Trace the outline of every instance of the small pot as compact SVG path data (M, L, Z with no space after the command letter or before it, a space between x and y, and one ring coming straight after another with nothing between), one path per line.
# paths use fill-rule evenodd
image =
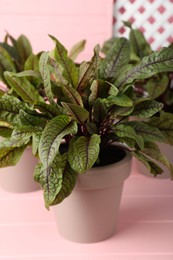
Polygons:
M34 169L39 160L32 155L32 151L30 147L27 148L26 148L21 157L19 162L14 166L5 167L0 169L0 187L5 190L10 192L19 193L29 192L34 191L40 189L39 185L33 180Z
M71 194L61 203L59 205L53 206L56 221L59 232L63 237L71 241L82 243L90 243L102 241L114 235L116 229L121 198L124 181L130 174L131 168L131 155L129 152L125 152L125 157L119 162L110 165L99 167L95 167L84 174L78 175L78 179L75 187Z

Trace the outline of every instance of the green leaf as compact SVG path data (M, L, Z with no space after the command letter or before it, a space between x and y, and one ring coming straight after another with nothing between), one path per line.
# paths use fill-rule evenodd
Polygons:
M61 86L68 85L68 81L64 78L63 73L63 67L55 60L49 57L49 68L51 81L57 86ZM49 55L50 57L50 52Z
M86 122L86 126L87 130L88 131L90 135L97 134L98 134L98 130L97 125L91 122Z
M160 130L156 127L148 125L147 121L146 123L139 121L129 121L131 122L124 123L122 124L129 126L133 128L137 134L137 135L142 136L145 141L157 141L162 142L164 141L164 137Z
M19 58L20 56L20 61L24 67L24 64L27 59L32 53L32 47L28 39L25 35L20 35L16 42L16 46L15 46L18 52Z
M52 91L51 81L50 78L50 74L48 66L48 62L49 54L48 52L43 52L40 57L39 64L39 68L41 76L43 80L44 87L46 96L48 99L50 103L54 104L54 99Z
M0 67L4 69L2 70L5 71L7 70L12 72L16 72L16 68L13 60L11 56L7 50L1 45L0 46Z
M11 125L5 122L1 121L0 122L0 136L5 138L9 138L11 135L13 130Z
M100 68L100 77L103 79L112 78L117 79L115 78L119 75L121 67L122 67L127 64L128 64L130 57L130 45L128 40L124 38L116 38L113 45L112 46L108 52L105 58L102 62Z
M110 84L110 88L109 93L110 96L117 96L119 91L116 86L112 84L108 82L108 84Z
M163 104L158 102L154 100L142 100L138 102L137 102L135 106L132 114L130 115L139 116L141 118L149 118L151 117L158 112L163 108Z
M42 102L37 102L34 107L36 109L37 109L44 114L50 116L51 118L55 116L57 116L61 113L62 107L61 110L58 110L58 109L57 105L56 107L53 105Z
M35 181L36 181L41 184L42 187L44 192L44 196L45 204L46 208L49 208L49 206L54 205L59 203L66 197L70 194L74 187L76 182L76 174L73 170L69 168L67 158L67 154L58 154L55 158L52 164L48 167L42 164L41 163L37 165L35 169L34 176Z
M96 134L95 134L90 137L91 138L82 136L74 140L72 138L72 140L69 147L68 156L68 160L72 169L76 172L79 173L84 173L93 166L96 161L98 158L99 153L100 149L99 145L101 140L100 141L100 136Z
M132 107L133 105L133 100L131 99L126 95L122 93L120 93L116 96L110 96L107 98L107 102L106 102L108 105L109 106L115 105L123 107Z
M106 40L103 44L102 49L101 47L101 52L104 52L102 53L107 54L109 50L110 50L112 46L115 42L116 41L116 37L111 37L110 39Z
M133 52L139 57L142 58L151 54L152 52L152 50L149 44L146 40L144 35L140 30L136 29L131 29L129 37L130 42L132 51Z
M81 63L79 70L79 79L77 89L80 92L86 88L89 84L91 82L96 78L100 60L99 53L100 47L97 45L94 50L94 55L91 60L91 62L85 62Z
M75 88L77 87L78 79L78 70L74 63L68 56L67 51L63 45L53 36L49 35L51 39L55 42L56 46L54 54L55 54L55 58L62 66L64 68L63 75L66 78L73 88Z
M17 164L21 157L26 147L24 146L22 147L5 148L0 148L0 168L4 167L13 166Z
M173 170L172 166L169 162L167 158L161 153L159 148L155 143L151 142L147 142L145 143L145 147L142 151L141 149L141 153L154 159L158 162L159 162L167 167L170 171L170 174L173 178Z
M110 110L110 119L112 118L114 119L115 117L122 116L126 116L130 115L133 111L134 107L133 106L131 107L124 107L116 106L117 105L113 106Z
M22 110L24 109L20 109L19 114L19 120L21 120L17 123L19 124L27 126L38 126L43 127L45 126L47 122L46 118L39 114L37 111L28 109Z
M26 104L15 97L7 95L5 95L0 98L0 116L1 120L12 124L18 124L19 117L19 113L20 109L24 109L26 108Z
M129 138L135 140L135 141L141 149L144 148L144 141L142 137L143 136L138 135L132 127L127 125L121 124L117 125L115 125L114 130L117 136L121 137L119 138L123 138L125 137L129 139Z
M51 120L46 126L43 131L40 142L39 149L39 153L40 159L44 166L48 167L52 163L59 151L59 147L64 136L71 134L76 134L78 129L77 130L77 126L76 122L72 121L71 121L70 117L69 117L65 115L59 115Z
M100 98L98 99L94 102L93 111L93 116L95 121L98 122L102 122L105 118L107 115L107 110L105 105L101 99Z
M38 152L40 140L42 132L34 132L32 135L32 153L34 156L38 156Z
M145 89L148 93L150 98L155 99L157 98L165 92L168 86L169 82L169 77L165 74L160 74L162 75L157 75L157 78L156 76L149 79L144 86Z
M82 52L84 50L86 42L86 40L81 40L81 41L74 45L69 52L68 56L69 56L70 59L74 61L76 59L80 52Z
M136 66L129 71L125 74L120 73L120 74L115 83L118 88L122 87L123 85L132 83L135 79L144 79L149 78L158 73L172 71L173 69L173 49L168 47L166 49L166 47L159 50L161 51L156 51L150 55L147 56L143 58L139 65Z
M4 74L5 77L8 83L15 91L23 100L24 101L32 105L34 103L38 101L42 101L43 99L39 94L38 92L32 84L25 78L20 78L16 77L16 74L9 72L6 71Z
M173 114L171 113L167 113L162 111L160 117L154 117L150 119L148 123L151 127L155 127L156 128L161 132L164 137L164 142L169 143L167 144L173 145Z
M96 99L101 98L103 99L107 97L109 93L110 88L111 86L109 82L100 80L95 80L91 83L90 90L91 92L89 96L89 102L90 106L94 106L93 105Z
M64 107L69 115L75 120L81 124L85 122L88 118L89 116L89 112L84 108L78 105L69 103L62 102L63 107Z
M83 107L83 102L81 97L77 90L76 90L73 88L69 86L64 86L63 89L63 91L69 102L80 106Z
M133 155L134 156L146 166L151 173L152 174L155 176L156 176L162 173L163 171L156 163L148 159L147 157L140 153L140 151L138 152L136 151L132 153Z

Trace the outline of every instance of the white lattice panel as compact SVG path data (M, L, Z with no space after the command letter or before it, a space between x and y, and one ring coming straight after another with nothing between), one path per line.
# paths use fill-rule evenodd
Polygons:
M128 37L128 32L129 32L128 28L125 28L122 21L131 21L134 27L140 29L144 34L146 38L151 45L153 49L159 49L160 47L169 45L173 40L173 0L144 0L146 1L140 0L114 0L114 12L113 25L114 35L119 36L123 36Z

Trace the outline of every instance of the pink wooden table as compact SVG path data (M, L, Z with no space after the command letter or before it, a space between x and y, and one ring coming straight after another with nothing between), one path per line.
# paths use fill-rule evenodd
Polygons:
M118 229L116 235L106 241L93 244L79 244L67 241L60 237L56 229L54 218L52 211L47 211L44 207L44 205L41 191L25 194L11 194L4 191L0 190L0 259L31 260L51 260L55 259L66 260L112 260L116 259L121 260L173 260L173 248L172 244L173 238L173 183L168 179L159 179L147 177L139 174L135 169L135 162L134 164L134 171L126 182L124 188Z

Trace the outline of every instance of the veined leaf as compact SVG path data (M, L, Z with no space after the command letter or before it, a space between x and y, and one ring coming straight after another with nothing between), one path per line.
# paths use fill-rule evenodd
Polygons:
M131 122L123 123L127 126L129 126L133 128L137 134L137 135L142 136L145 141L157 141L162 142L164 141L164 137L160 130L156 127L152 126L149 126L148 123L146 123L139 121L129 121Z
M116 37L111 37L111 38L105 41L104 41L103 45L101 49L101 53L102 52L105 54L107 54L109 50L110 50L112 46L115 42L116 41Z
M130 45L128 40L124 38L116 38L112 46L106 55L105 59L102 62L100 68L100 77L103 79L112 78L115 80L120 73L120 68L127 64L128 64L130 57Z
M63 89L63 91L66 97L68 98L69 102L80 106L83 107L83 102L81 96L78 92L78 91L73 88L69 86L64 86Z
M69 103L62 102L63 107L65 108L67 112L73 119L82 124L83 123L88 119L89 113L86 109L78 105Z
M5 95L0 98L0 117L2 121L5 121L12 124L13 125L18 124L19 117L19 113L20 109L24 109L26 108L26 104L23 102L22 102L17 98L13 96Z
M173 69L173 49L171 48L163 48L159 51L156 51L150 55L147 56L143 58L139 65L138 65L133 68L126 74L122 74L121 72L115 83L118 88L122 87L123 85L132 83L135 79L144 79L149 78L158 73L172 71Z
M24 64L27 59L32 53L32 47L28 39L25 35L20 35L16 42L16 45L15 46L18 52L18 54L20 58L20 61L22 64L24 68Z
M46 118L39 114L37 111L28 109L22 110L24 109L20 109L19 113L19 117L18 117L20 121L17 123L20 124L21 122L21 125L29 126L33 127L31 126L38 126L43 127L45 126L47 122Z
M24 146L16 147L0 147L0 168L3 167L13 166L17 164L21 157L26 147L26 145L22 145Z
M14 129L11 136L14 139L16 139L20 140L21 138L21 140L28 139L28 141L29 141L33 134L42 133L42 128L38 126L33 126L29 125L27 126L19 126Z
M4 47L0 45L0 64L4 69L5 72L7 70L12 72L16 72L16 68L12 58L11 57L9 53Z
M95 79L96 79L97 74L97 70L99 65L98 65L100 61L99 54L100 47L98 46L96 46L94 50L94 56L92 57L91 62L85 62L81 63L79 70L79 80L78 84L77 89L79 92L83 90L87 87L89 83Z
M131 29L130 33L129 38L131 44L132 52L133 52L141 59L146 56L150 55L152 52L151 48L149 44L146 40L143 33L140 30L136 29Z
M133 113L130 115L136 115L140 117L141 118L149 118L151 117L158 112L163 108L163 104L158 102L154 100L141 100L140 102L136 103L136 104L134 108Z
M71 134L76 134L78 129L77 130L77 126L76 122L72 121L71 121L70 117L69 117L65 115L59 115L51 120L46 126L43 131L40 141L39 149L39 153L40 159L44 166L48 167L52 163L59 151L59 147L64 136Z
M32 53L32 54L29 55L25 62L24 67L24 71L31 70L37 72L39 72L39 56Z
M107 110L105 105L101 99L99 98L94 102L93 111L93 116L95 121L98 122L102 122L105 118L107 115Z
M40 73L42 77L45 91L46 95L48 99L51 104L54 104L54 97L53 97L51 84L49 68L48 67L48 63L49 53L47 52L43 52L40 57L39 64Z
M110 96L108 97L106 102L108 105L109 106L115 105L125 107L132 107L133 105L133 100L131 99L126 95L122 93L120 93L116 96Z
M162 75L158 75L157 77L153 77L149 79L146 83L144 87L145 89L148 93L150 98L155 99L159 97L160 95L164 93L167 88L169 83L169 79L168 75L164 74L160 74Z
M54 36L49 35L51 39L55 42L56 46L54 54L55 54L55 58L62 66L64 68L63 75L70 83L73 88L75 88L77 87L78 79L78 70L74 63L68 56L67 50L65 48Z
M62 106L61 108L60 106L61 110L58 110L57 106L55 107L54 105L48 104L44 102L37 102L34 107L35 108L42 112L42 113L51 117L58 116L62 111Z
M70 56L68 57L74 61L76 59L80 52L82 52L84 50L86 42L86 40L81 40L81 41L77 43L73 46L69 52L68 56Z
M42 187L44 192L44 196L45 204L46 208L49 208L49 206L54 205L59 203L66 197L70 194L76 182L76 174L73 170L69 168L67 158L67 154L58 154L51 165L48 167L46 167L42 164L41 163L37 165L35 169L34 176L35 181L36 181L41 184Z
M108 97L110 88L111 86L109 82L101 80L94 80L91 84L90 88L91 92L89 96L89 102L90 106L92 106L96 100L97 99L99 98L104 99L107 97Z
M51 81L57 86L61 86L68 85L68 81L64 78L63 73L63 67L55 60L50 57L50 52L49 55L49 66L50 64L49 68Z
M151 173L152 174L155 176L156 176L162 173L163 171L156 163L148 159L147 157L140 153L140 150L139 152L137 151L133 152L132 151L133 156L134 156L146 166Z
M112 118L114 119L115 117L122 116L126 116L130 115L133 111L134 107L133 106L131 107L126 107L116 106L117 105L113 106L110 110L110 119Z
M159 148L155 143L151 142L147 142L145 143L145 147L142 151L141 149L141 153L145 155L150 157L150 158L154 159L158 162L159 162L164 165L170 170L170 174L173 179L173 169L172 165L171 165L166 157L161 153Z
M22 99L26 102L32 105L34 103L38 101L42 101L43 99L39 94L38 92L32 84L25 78L20 78L16 77L16 74L9 72L6 71L4 74L5 77L8 83Z
M162 112L160 116L161 117L154 117L150 119L148 123L151 127L155 127L155 128L159 129L159 131L163 134L164 138L164 142L169 143L167 144L173 145L173 114L171 113Z
M41 133L39 132L34 132L32 135L32 154L35 156L39 155L38 154L39 145L41 137L42 131Z
M142 137L143 136L138 135L135 131L131 126L129 126L122 124L120 124L115 126L114 130L117 136L121 137L119 138L125 138L123 137L129 138L135 140L138 145L141 149L144 148L144 141Z
M93 166L96 161L98 158L99 153L100 149L99 145L100 143L100 136L96 134L95 134L90 137L91 138L82 136L76 139L72 140L69 147L68 156L68 160L72 169L76 172L79 173L84 173Z

